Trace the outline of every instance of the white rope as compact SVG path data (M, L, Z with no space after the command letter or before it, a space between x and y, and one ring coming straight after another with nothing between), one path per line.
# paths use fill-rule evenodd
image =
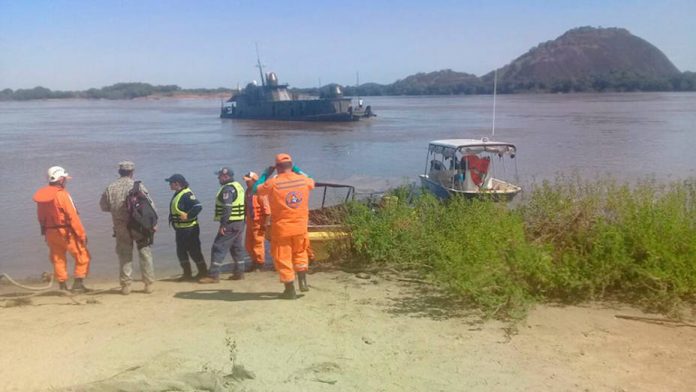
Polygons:
M50 275L50 279L47 285L43 287L34 287L26 286L17 282L8 275L4 273L2 273L1 275L0 273L0 278L3 277L9 281L12 284L23 289L33 291L42 291L50 289L52 287L54 278L52 274Z

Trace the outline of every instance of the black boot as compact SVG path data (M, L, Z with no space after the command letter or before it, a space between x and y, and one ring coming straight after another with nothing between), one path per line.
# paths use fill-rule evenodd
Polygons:
M76 292L85 292L89 290L84 286L83 282L83 278L75 278L72 287L71 291Z
M182 263L181 266L183 270L183 273L181 277L177 279L177 281L182 282L187 281L191 281L193 280L191 264L187 262L186 264Z
M280 296L281 299L284 299L295 300L297 297L294 285L294 282L288 282L290 283L285 283L285 290Z
M199 280L200 279L208 276L208 271L207 266L205 262L197 262L196 264L198 271L196 277L195 275L195 280Z
M297 273L299 287L301 292L305 292L309 291L309 289L306 278L306 271L302 271Z
M64 291L68 291L69 290L66 282L59 282L59 289Z

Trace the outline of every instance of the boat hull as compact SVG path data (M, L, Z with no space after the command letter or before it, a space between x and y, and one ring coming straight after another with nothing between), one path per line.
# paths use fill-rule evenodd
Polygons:
M288 121L346 122L357 121L364 117L364 113L360 114L353 112L350 99L340 98L334 99L294 100L262 102L256 102L252 104L237 102L237 106L222 106L220 114L221 118L259 120Z
M498 202L510 202L521 190L518 186L514 189L502 191L466 191L449 188L431 180L427 175L419 175L422 186L441 200L446 200L453 197L462 197L468 199L473 199L490 200Z

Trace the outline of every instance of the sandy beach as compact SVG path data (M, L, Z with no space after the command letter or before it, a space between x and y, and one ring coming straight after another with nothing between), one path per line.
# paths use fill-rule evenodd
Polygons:
M538 306L518 325L496 321L483 321L473 313L446 305L441 297L423 292L424 286L397 280L387 275L357 276L351 273L330 271L310 275L311 291L295 302L275 299L281 287L274 272L250 273L244 281L227 281L205 286L194 283L158 282L155 293L146 295L136 283L132 294L124 297L115 290L94 295L34 297L22 306L4 300L0 309L0 389L11 391L275 391L292 390L315 391L451 391L464 390L487 391L621 391L690 390L696 381L696 328L677 324L658 324L615 318L616 314L655 317L626 306L599 304L583 306ZM110 289L114 282L91 283L94 289ZM18 291L2 283L3 291Z

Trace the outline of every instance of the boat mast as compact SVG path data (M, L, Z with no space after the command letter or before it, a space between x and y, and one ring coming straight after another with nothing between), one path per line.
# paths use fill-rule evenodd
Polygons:
M496 103L497 83L497 68L494 72L494 81L493 102L493 109L492 130L491 135L492 139L494 137L495 129L496 109Z
M264 88L266 84L264 75L263 70L263 65L261 64L259 52L258 47L258 43L256 43L255 46L256 46L257 62L257 63L256 67L259 68L260 75L261 79L262 86L264 86Z

